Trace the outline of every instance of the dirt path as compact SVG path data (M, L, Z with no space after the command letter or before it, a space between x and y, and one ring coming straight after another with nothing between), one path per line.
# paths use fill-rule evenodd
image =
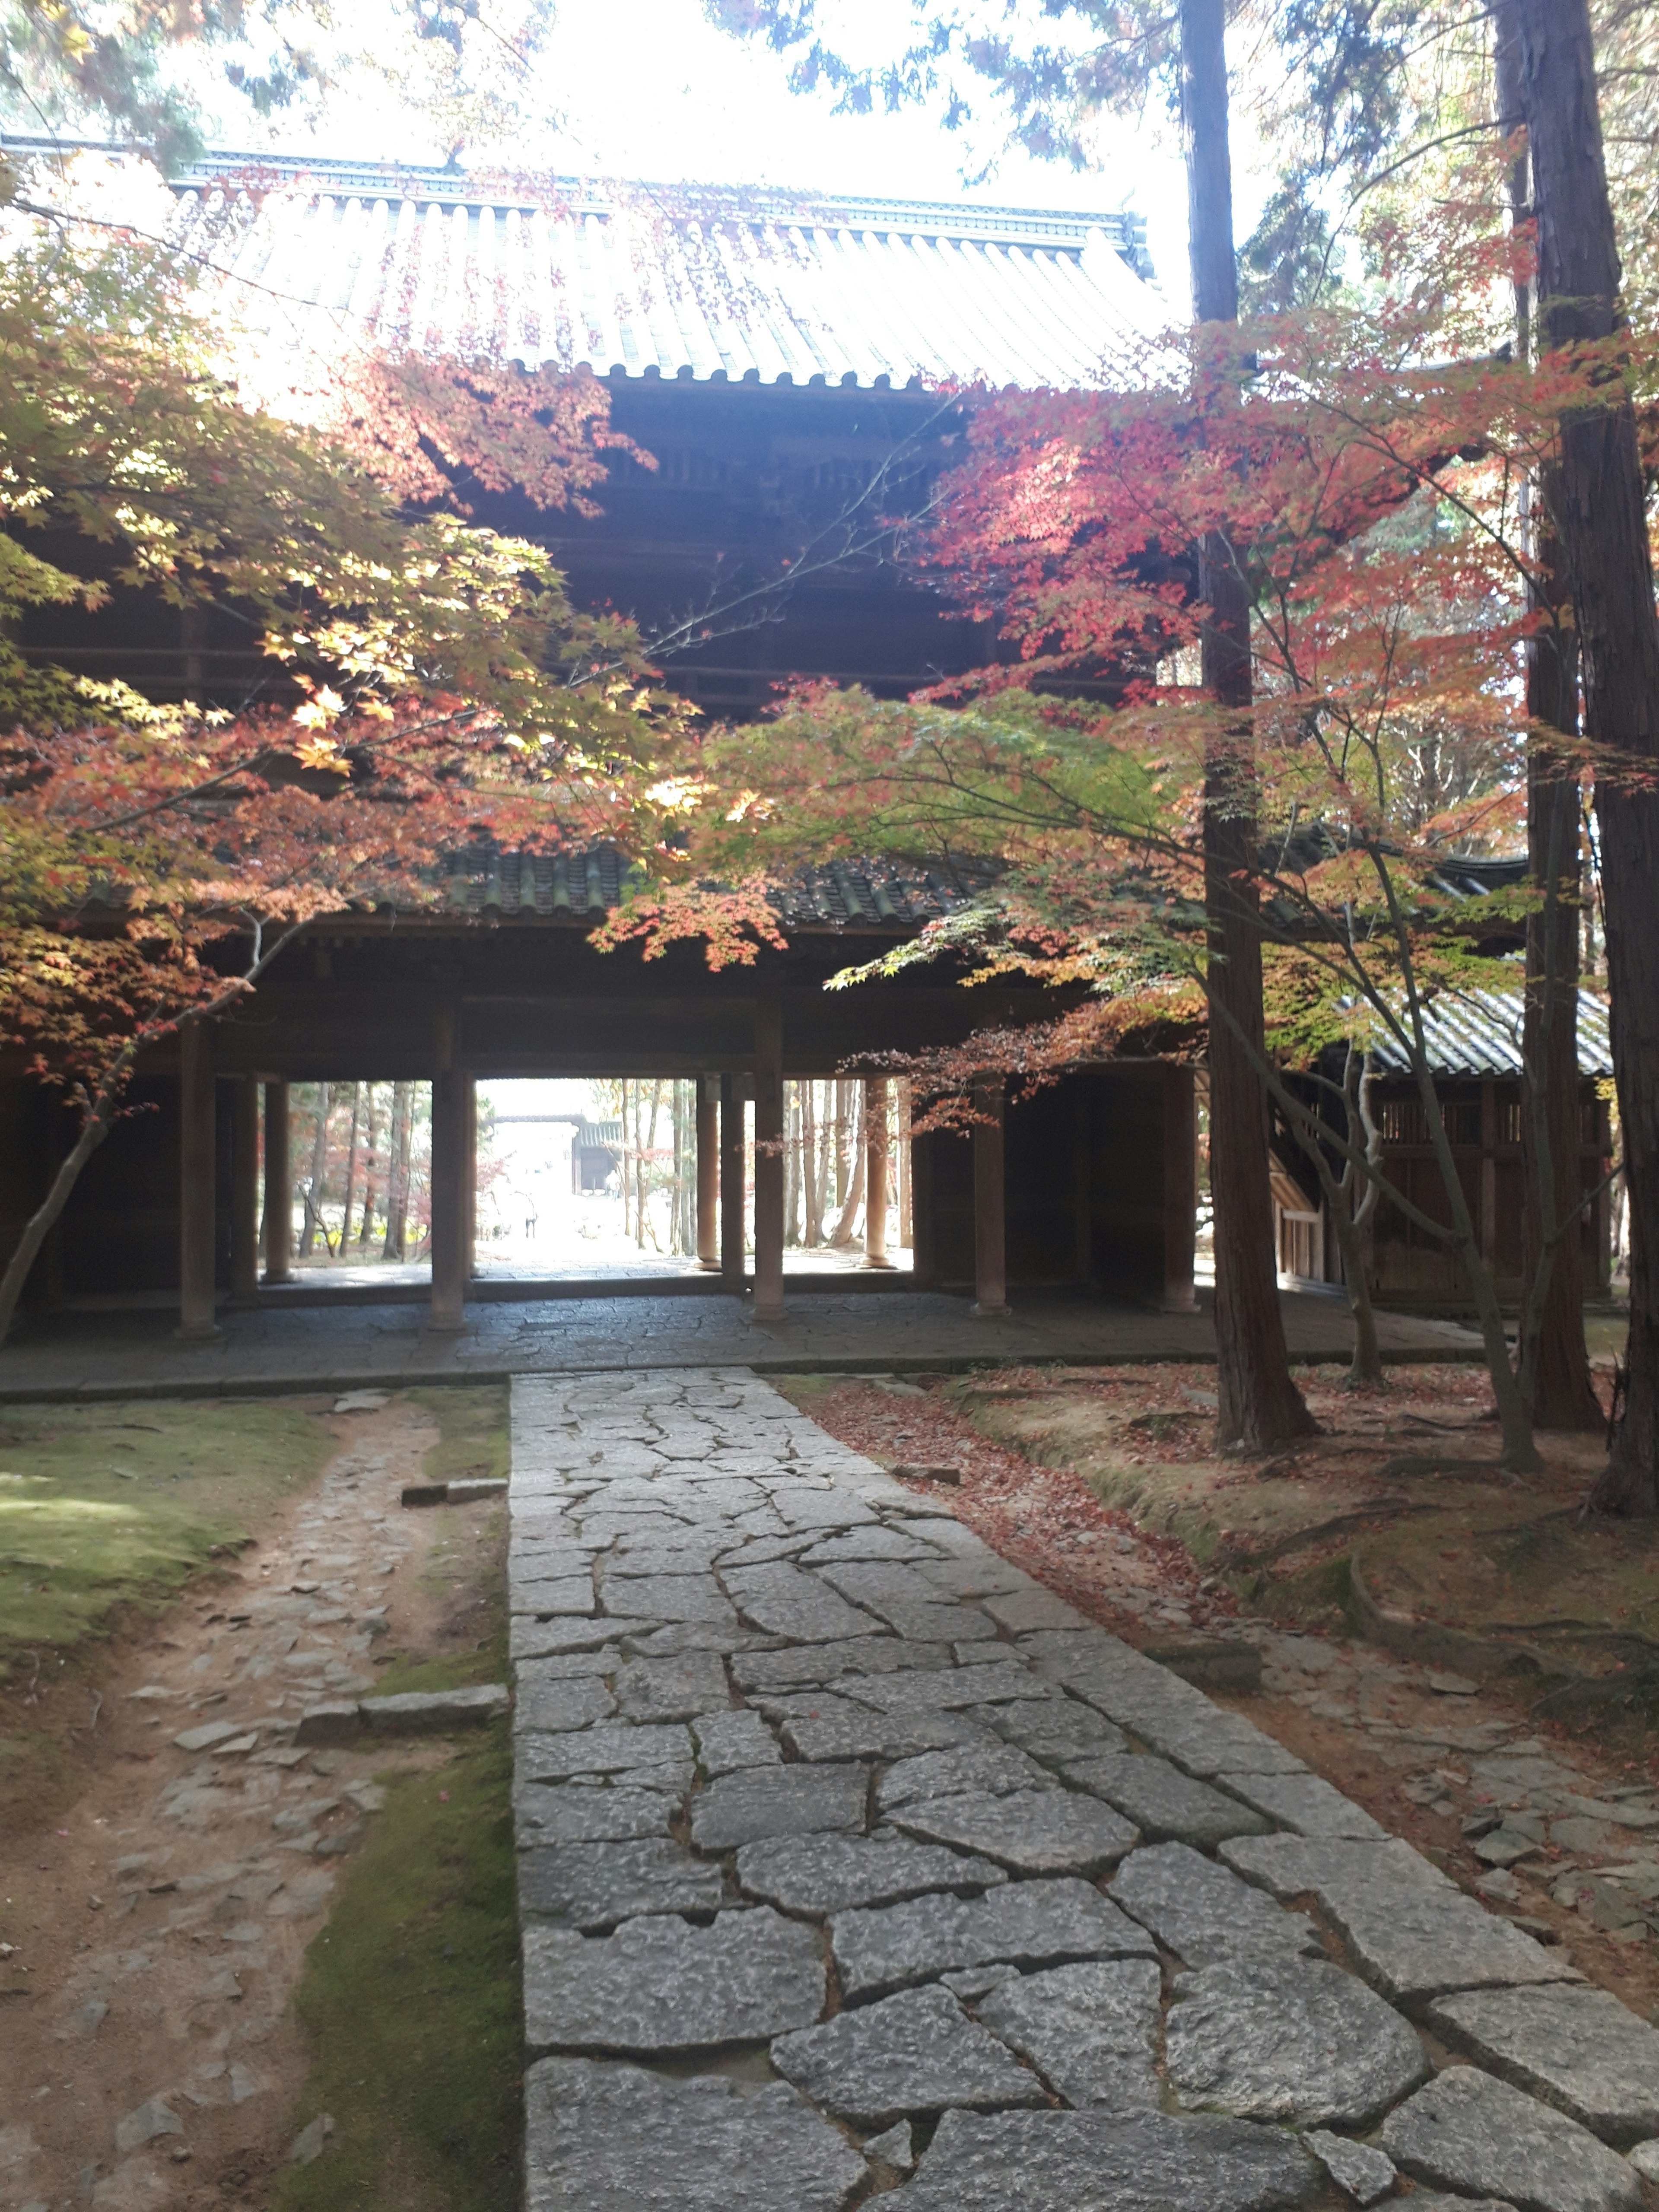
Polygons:
M1261 1691L1240 1698L1211 1688L1495 1909L1517 1918L1544 1941L1565 1945L1578 1968L1647 2018L1659 2014L1659 1772L1652 1737L1542 1723L1527 1710L1538 1692L1523 1682L1484 1684L1333 1632L1294 1632L1281 1621L1251 1616L1178 1539L1150 1531L1127 1510L1105 1505L1067 1467L1037 1463L988 1437L943 1395L910 1382L864 1380L783 1385L831 1433L893 1468L951 1467L960 1479L929 1486L1000 1553L1139 1648L1203 1637L1243 1637L1263 1655ZM1171 1382L1181 1410L1158 1415L1158 1451L1167 1454L1183 1430L1197 1443L1212 1417L1190 1371ZM1253 1473L1232 1471L1227 1513L1248 1513Z
M289 2151L306 2067L290 2006L305 1953L327 1913L339 1868L381 1801L373 1773L447 1759L446 1746L304 1751L291 1742L299 1713L319 1697L375 1687L377 1649L421 1650L442 1615L443 1595L422 1578L445 1516L402 1512L398 1496L438 1435L429 1413L400 1401L331 1419L340 1448L320 1477L212 1586L197 1588L125 1655L101 1689L93 1774L75 1803L10 1844L0 1875L5 1951L0 1968L0 2206L25 2212L88 2203L104 2212L180 2212L264 2203L264 2180Z

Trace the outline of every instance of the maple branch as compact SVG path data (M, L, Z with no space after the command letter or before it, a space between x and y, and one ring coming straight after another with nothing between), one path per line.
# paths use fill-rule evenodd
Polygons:
M306 925L292 924L268 945L263 917L243 910L252 937L252 957L246 968L212 998L180 1012L143 1024L124 1042L100 1074L90 1093L81 1089L82 1121L76 1143L62 1162L40 1206L29 1218L0 1278L0 1344L8 1335L32 1267L46 1237L62 1213L82 1169L106 1138L117 1115L116 1110L137 1059L152 1042L189 1024L213 1019L250 991L259 975Z

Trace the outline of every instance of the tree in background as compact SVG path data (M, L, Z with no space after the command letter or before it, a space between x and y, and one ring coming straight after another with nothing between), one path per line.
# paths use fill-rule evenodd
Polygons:
M1595 1500L1604 1510L1659 1514L1659 625L1656 622L1646 492L1631 382L1632 337L1626 318L1613 213L1602 149L1591 21L1585 0L1516 0L1519 84L1533 170L1537 215L1539 311L1549 356L1577 364L1583 384L1580 404L1563 410L1546 488L1550 522L1564 549L1582 670L1585 727L1595 749L1613 1051L1632 1223L1627 1407Z
M0 1282L3 1334L36 1249L116 1115L137 1056L179 1025L228 1011L312 916L377 898L416 907L437 899L440 854L490 834L532 848L635 834L635 809L652 810L653 761L682 708L655 687L629 624L576 616L544 550L443 512L410 513L374 471L378 452L249 406L221 370L230 338L165 252L118 232L90 249L40 225L0 267L0 617L45 603L100 605L114 588L139 591L161 607L210 608L243 624L273 672L266 703L238 716L154 704L127 688L94 684L25 655L0 622L0 713L9 728L0 779L0 1036L74 1104L78 1133ZM596 469L604 396L562 414L563 386L549 379L541 491L548 503L581 497ZM514 470L528 417L508 416L501 468ZM474 436L488 434L489 410L473 406Z
M963 1115L978 1072L1047 1077L1118 1048L1188 1048L1195 1023L1237 1041L1244 1066L1314 1160L1334 1213L1380 1181L1376 1152L1346 1113L1355 1055L1386 1035L1412 1067L1445 1195L1438 1220L1392 1182L1383 1200L1451 1250L1476 1302L1510 1466L1534 1464L1527 1404L1440 1108L1426 1027L1436 999L1504 990L1516 978L1506 956L1538 896L1465 901L1439 883L1449 854L1512 842L1525 802L1518 677L1539 618L1533 537L1517 523L1516 485L1535 477L1560 422L1594 388L1584 368L1554 359L1532 368L1502 356L1500 291L1523 246L1504 223L1496 159L1475 160L1437 228L1385 241L1395 284L1369 313L1335 304L1242 334L1255 357L1216 370L1209 330L1149 352L1141 390L980 398L932 552L978 619L996 619L1021 656L907 704L807 686L772 721L702 746L708 797L690 818L692 877L746 882L793 863L863 854L977 856L993 866L996 890L897 957L956 956L979 978L1018 971L1089 993L1083 1007L1045 1033L991 1036L915 1071L925 1090L953 1090ZM1250 836L1238 844L1229 882L1248 894L1255 959L1266 957L1267 1037L1250 1037L1232 1012L1212 921L1214 779L1242 710L1186 670L1213 617L1190 550L1224 538L1246 604L1239 633L1251 652ZM1542 1196L1544 1260L1575 1227L1582 1195L1562 1206ZM1045 689L1082 672L1105 683L1116 704L1066 703ZM1522 1368L1536 1359L1537 1295L1522 1313ZM673 926L663 902L631 925L642 932ZM1435 804L1425 806L1425 757L1433 754Z

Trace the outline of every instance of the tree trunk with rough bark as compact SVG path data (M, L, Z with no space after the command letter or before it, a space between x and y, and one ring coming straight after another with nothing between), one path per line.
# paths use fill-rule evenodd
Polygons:
M1585 726L1595 750L1612 1038L1631 1209L1631 1291L1627 1410L1593 1502L1607 1512L1659 1514L1659 637L1635 417L1626 388L1610 382L1603 405L1577 410L1562 422L1551 520L1564 547L1581 660ZM1546 343L1558 349L1614 338L1620 326L1620 276L1601 134L1588 0L1515 0L1520 45L1520 92L1528 136L1538 223L1540 319Z
M308 1185L303 1195L305 1225L301 1247L301 1255L309 1255L314 1249L317 1237L322 1226L322 1207L325 1200L327 1158L327 1133L331 1088L326 1081L316 1085L317 1115Z
M1223 1000L1242 1035L1218 1018L1209 1022L1211 1155L1218 1360L1218 1443L1223 1447L1262 1449L1316 1428L1291 1378L1277 1290L1265 1093L1249 1052L1263 1036L1255 785L1248 719L1211 750L1205 776L1204 852L1212 997ZM1200 322L1237 323L1237 294L1232 216L1224 0L1181 0L1182 108L1189 204L1190 250L1194 312ZM1225 534L1215 532L1201 546L1200 595L1212 611L1201 640L1202 681L1218 702L1248 712L1253 698L1249 591Z
M1582 880L1577 766L1534 733L1528 755L1528 872L1546 906L1528 922L1522 1044L1523 1251L1520 1380L1535 1427L1559 1431L1597 1430L1604 1420L1590 1376L1583 1322L1584 1285L1582 1246L1576 1225L1555 1236L1569 1211L1577 1214L1581 1197L1577 1042L1578 926ZM1529 721L1576 738L1578 728L1577 656L1572 629L1564 622L1566 597L1560 546L1540 516L1558 502L1551 487L1522 486L1529 507L1535 574L1529 593L1534 609L1548 619L1526 647L1526 705ZM1498 121L1507 135L1519 131L1522 114L1520 33L1514 0L1498 0L1494 12ZM1533 218L1530 163L1523 149L1510 164L1511 220L1517 229ZM1516 283L1516 353L1523 362L1531 358L1535 321L1529 283ZM1541 1286L1544 1302L1534 1328L1526 1326Z

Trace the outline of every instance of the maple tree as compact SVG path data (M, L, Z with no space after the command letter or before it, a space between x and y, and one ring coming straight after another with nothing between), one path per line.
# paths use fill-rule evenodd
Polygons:
M118 233L76 251L46 230L0 264L0 438L7 532L0 537L0 609L73 601L94 609L122 589L179 608L210 606L244 624L273 671L266 697L237 715L153 704L126 686L96 684L30 656L0 631L0 709L9 729L0 787L0 1036L41 1077L64 1088L77 1110L76 1139L0 1281L0 1332L9 1320L32 1260L87 1158L108 1133L141 1053L181 1023L210 1018L246 992L307 919L368 900L419 907L438 896L439 857L481 835L551 849L650 820L655 758L686 710L654 684L630 624L575 613L544 549L474 526L463 514L410 507L408 494L446 482L441 465L516 481L533 445L542 503L581 500L604 465L605 397L592 380L525 379L511 408L490 404L491 364L422 369L422 403L394 440L371 414L356 434L365 378L396 379L410 363L354 362L334 412L314 428L254 405L226 374L227 334L167 252Z
M1518 681L1528 641L1562 614L1536 600L1534 543L1517 520L1516 492L1549 454L1562 416L1594 395L1596 365L1553 357L1533 368L1501 357L1502 285L1527 246L1502 226L1495 162L1473 167L1435 232L1377 240L1395 282L1364 314L1336 307L1149 349L1134 391L979 397L970 411L969 457L944 497L929 549L979 619L997 619L1019 655L932 698L891 704L822 685L799 690L769 722L699 742L702 800L688 802L688 888L615 925L654 941L701 927L702 882L751 880L806 857L971 855L999 872L995 890L894 957L896 963L955 955L979 978L1017 970L1085 994L1045 1030L983 1038L915 1069L969 1118L975 1068L1040 1079L1124 1047L1188 1049L1201 1029L1231 1033L1345 1218L1367 1187L1455 1255L1477 1309L1510 1466L1534 1463L1527 1397L1441 1112L1426 1018L1437 997L1513 989L1510 945L1541 896L1534 886L1472 903L1439 882L1449 853L1511 846L1524 817L1527 725ZM1385 1036L1412 1069L1445 1194L1439 1219L1388 1177L1356 1112L1352 1058ZM1267 1036L1256 1044L1231 1013L1213 927L1212 813L1234 807L1247 824L1228 883L1245 886L1266 983ZM1224 534L1246 600L1254 684L1245 708L1191 665L1212 617L1201 546ZM1540 1285L1583 1200L1547 1208L1544 1250L1522 1328L1522 1367L1536 1359ZM1109 705L1044 693L1081 671L1108 685Z

